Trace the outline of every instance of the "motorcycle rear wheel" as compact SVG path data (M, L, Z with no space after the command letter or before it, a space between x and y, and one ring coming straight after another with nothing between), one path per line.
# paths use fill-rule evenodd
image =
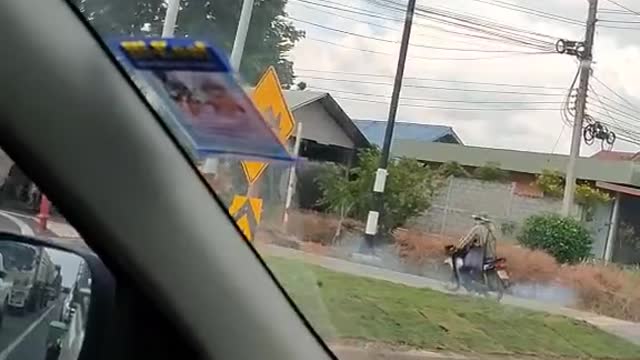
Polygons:
M460 282L457 276L453 273L453 269L451 276L448 282L444 286L447 291L455 292L459 290L461 286Z
M495 270L487 272L486 271L484 275L485 279L485 283L488 289L486 296L495 300L500 303L504 295L505 291L505 286L501 278L500 278Z

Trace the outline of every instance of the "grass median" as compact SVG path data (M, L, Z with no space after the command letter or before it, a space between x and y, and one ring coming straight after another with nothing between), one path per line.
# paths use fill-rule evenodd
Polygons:
M270 257L267 262L287 291L309 320L324 338L331 341L360 341L414 347L418 349L487 354L513 354L568 358L619 359L637 359L640 353L640 347L602 331L586 323L554 315L521 309L474 297L448 295L431 290L414 288L379 280L365 278L332 271L299 261Z

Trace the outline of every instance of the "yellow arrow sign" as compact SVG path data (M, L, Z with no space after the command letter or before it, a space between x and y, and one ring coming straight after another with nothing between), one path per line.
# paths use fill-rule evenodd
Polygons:
M276 71L274 67L269 67L263 75L257 85L252 96L252 99L256 107L261 113L281 141L285 144L294 131L295 121L286 103ZM249 183L252 184L261 176L268 165L267 163L252 161L242 161L242 167Z
M262 211L262 199L258 198L252 198L239 195L235 195L229 208L229 212L248 241L253 241L256 231L261 219Z

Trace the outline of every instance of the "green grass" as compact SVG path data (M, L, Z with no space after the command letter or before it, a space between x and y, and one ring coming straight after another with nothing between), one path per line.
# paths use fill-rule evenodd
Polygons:
M559 316L525 310L477 298L449 295L430 290L414 288L383 281L359 277L332 271L297 261L278 258L266 258L267 262L287 291L319 333L328 341L356 340L414 347L422 349L489 354L526 354L548 357L594 358L601 359L639 359L640 347L636 346L585 323Z

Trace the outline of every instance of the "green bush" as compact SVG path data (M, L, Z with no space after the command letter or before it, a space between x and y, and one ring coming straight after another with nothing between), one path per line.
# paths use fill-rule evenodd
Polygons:
M488 162L484 165L476 168L472 173L472 177L479 180L488 181L505 181L509 179L509 174L507 171L500 169L500 163L496 162Z
M585 227L578 221L569 217L565 217L555 214L546 214L544 215L535 215L526 219L524 224L518 237L518 241L523 245L529 248L542 250L547 252L553 256L561 263L575 263L590 256L592 241L591 236Z
M443 163L438 167L437 171L443 178L447 178L451 176L456 177L470 177L470 175L464 167L455 161L450 161Z

